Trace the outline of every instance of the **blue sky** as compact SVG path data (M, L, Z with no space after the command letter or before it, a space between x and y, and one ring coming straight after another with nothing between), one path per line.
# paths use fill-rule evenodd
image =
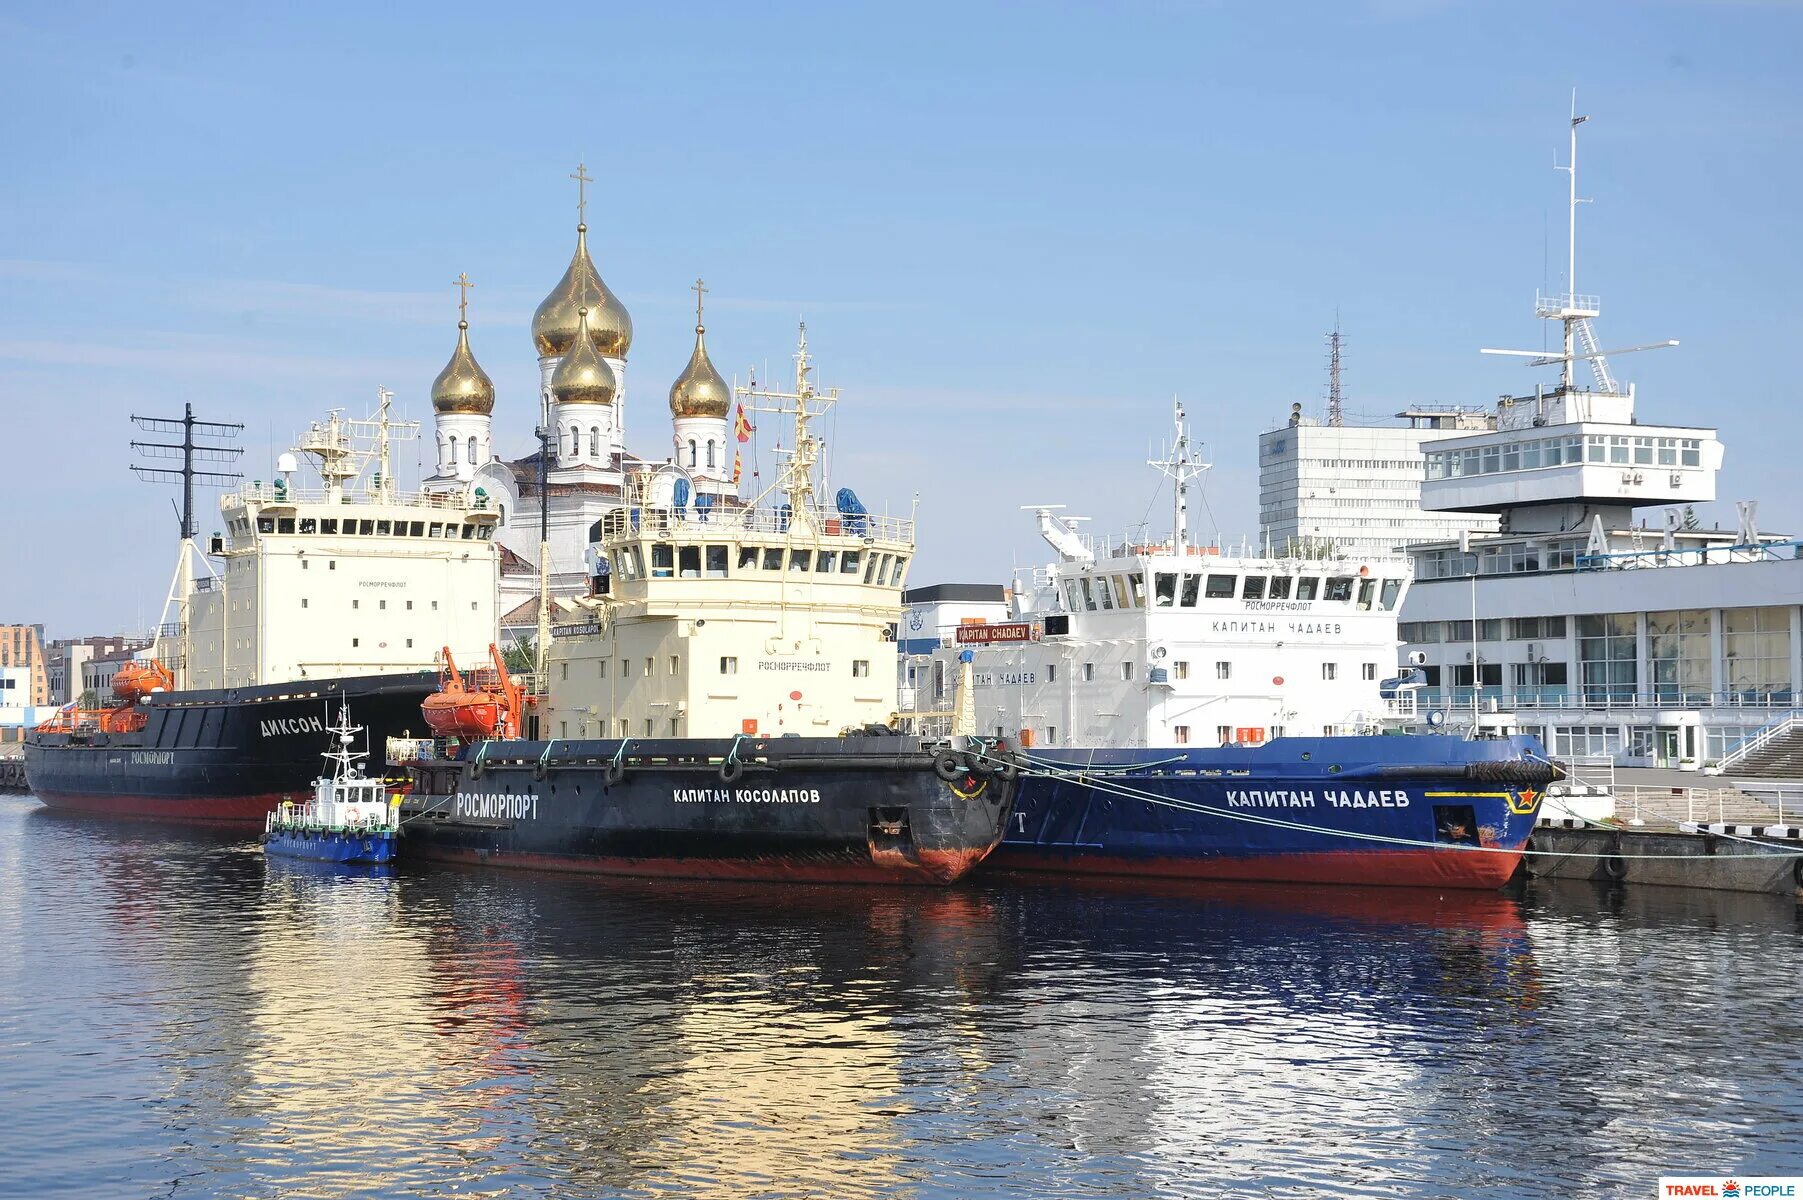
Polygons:
M1606 346L1680 337L1683 347L1617 361L1649 420L1717 424L1729 448L1722 498L1758 497L1764 527L1802 529L1794 330L1799 324L1803 8L1785 3L1472 4L1379 0L1335 4L415 6L0 5L0 402L8 426L0 620L45 620L54 634L101 632L155 620L173 555L168 495L128 472L129 412L199 411L247 424L245 473L255 478L303 424L330 406L367 407L382 384L416 417L454 341L456 273L472 275L472 345L498 386L497 446L525 451L537 403L529 314L568 262L578 158L597 176L590 237L599 268L635 317L626 420L636 450L655 454L668 434L663 395L688 356L692 279L710 282L709 346L723 372L784 364L803 316L826 381L845 389L834 438L835 481L896 512L920 495L921 547L913 582L992 579L1044 557L1019 504L1063 501L1107 531L1142 520L1157 480L1142 464L1181 394L1213 458L1207 507L1227 537L1257 533L1256 435L1325 393L1323 334L1341 313L1350 409L1384 414L1410 403L1484 403L1537 377L1519 362L1478 356L1479 345L1538 346L1533 290L1563 287L1563 176L1551 171L1574 83L1585 113L1579 283L1603 296Z

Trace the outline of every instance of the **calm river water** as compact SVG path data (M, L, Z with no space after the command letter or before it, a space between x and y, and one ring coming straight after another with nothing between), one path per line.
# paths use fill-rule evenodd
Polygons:
M232 834L59 816L19 798L0 798L0 1194L37 1197L347 1197L1652 1196L1660 1172L1803 1172L1803 926L1793 899L1536 883L1522 896L1260 887L1067 886L982 880L954 891L646 884L438 869L362 878L264 860L251 840Z

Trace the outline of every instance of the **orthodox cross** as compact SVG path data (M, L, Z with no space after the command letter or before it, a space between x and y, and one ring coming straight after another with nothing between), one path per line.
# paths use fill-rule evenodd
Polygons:
M460 323L465 323L467 319L467 293L469 288L476 286L468 278L466 272L461 272L457 279L452 284L460 289L459 307L460 311Z
M586 218L586 183L593 182L593 178L586 175L585 164L579 163L578 171L569 177L578 182L579 186L579 224L585 224Z

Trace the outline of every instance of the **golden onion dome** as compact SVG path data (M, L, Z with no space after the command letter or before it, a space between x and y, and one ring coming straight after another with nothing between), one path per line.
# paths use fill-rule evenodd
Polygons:
M590 258L586 244L586 224L579 224L577 247L566 273L536 310L533 323L533 338L541 356L566 355L575 339L581 311L587 309L589 334L600 354L624 361L632 341L632 323L625 307L600 278Z
M695 349L687 366L669 390L669 403L672 416L679 418L689 417L726 418L731 406L731 390L710 361L705 345L703 324L697 323Z
M474 358L469 345L467 320L460 320L458 343L449 361L436 378L431 388L431 399L435 412L442 414L463 413L485 415L492 414L496 394L493 383Z
M597 348L589 323L590 312L585 308L578 310L577 333L552 374L550 388L553 400L560 404L612 404L616 398L618 386L616 375Z

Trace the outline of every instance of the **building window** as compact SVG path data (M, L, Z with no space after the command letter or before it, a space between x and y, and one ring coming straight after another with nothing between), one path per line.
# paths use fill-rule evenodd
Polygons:
M869 672L870 664L868 660L854 660L852 664L852 674L854 678L869 677Z
M719 659L719 672L723 675L737 674L738 662L736 656L724 656Z
M1585 700L1592 701L1630 700L1637 690L1636 615L1631 613L1585 614L1577 617L1580 682Z
M351 640L351 644L354 649L360 646L360 639L354 636Z
M1057 738L1057 726L1048 726L1046 732L1046 744L1051 745L1056 744Z
M360 608L360 600L356 598L353 598L352 603L352 607L354 610Z
M1653 692L1661 702L1708 703L1713 688L1711 674L1711 636L1712 614L1710 610L1653 611L1647 614L1649 659Z
M669 671L672 676L680 674L680 660L679 656L672 655L669 659Z
M439 606L438 600L431 600L431 607L433 611L437 611Z
M471 435L467 440L468 461L472 464L477 464L477 447L475 435Z
M385 599L383 600L379 600L378 603L379 610L386 611L386 603Z
M309 602L308 598L302 597L299 605L304 609L309 607Z
M644 735L648 737L652 736L654 729L654 719L648 717L644 719Z
M1181 660L1173 663L1173 675L1176 680L1187 680L1189 677L1189 665L1188 661Z
M1362 665L1362 679L1369 681L1374 681L1377 677L1377 664L1368 662Z
M1046 677L1048 682L1056 682L1058 668L1056 663L1048 663L1046 666Z
M1337 679L1337 663L1322 663L1322 678L1325 680L1333 680Z
M1221 745L1230 745L1233 741L1233 727L1230 725L1221 725L1217 727L1217 738Z
M649 678L655 674L654 658L650 657L646 657L644 661L644 677Z
M1190 727L1186 725L1175 725L1172 730L1174 743L1180 745L1187 745L1190 741Z
M1131 661L1126 661L1121 664L1121 676L1124 681L1133 681L1135 664Z
M408 599L405 603L405 609L408 611L412 611L414 606L414 602Z
M1769 699L1773 693L1791 691L1789 609L1785 607L1750 607L1722 609L1723 680L1725 689L1741 700Z
M716 442L710 438L707 443L706 467L710 470L716 469Z
M413 648L413 638L408 638L405 643L406 647L410 649Z
M695 439L690 439L688 443L689 457L689 467L692 469L698 467L697 454L697 443Z
M1217 661L1216 666L1218 680L1226 680L1232 678L1232 665L1230 661Z
M1094 664L1089 662L1084 662L1082 669L1082 677L1084 682L1089 682L1094 680Z

